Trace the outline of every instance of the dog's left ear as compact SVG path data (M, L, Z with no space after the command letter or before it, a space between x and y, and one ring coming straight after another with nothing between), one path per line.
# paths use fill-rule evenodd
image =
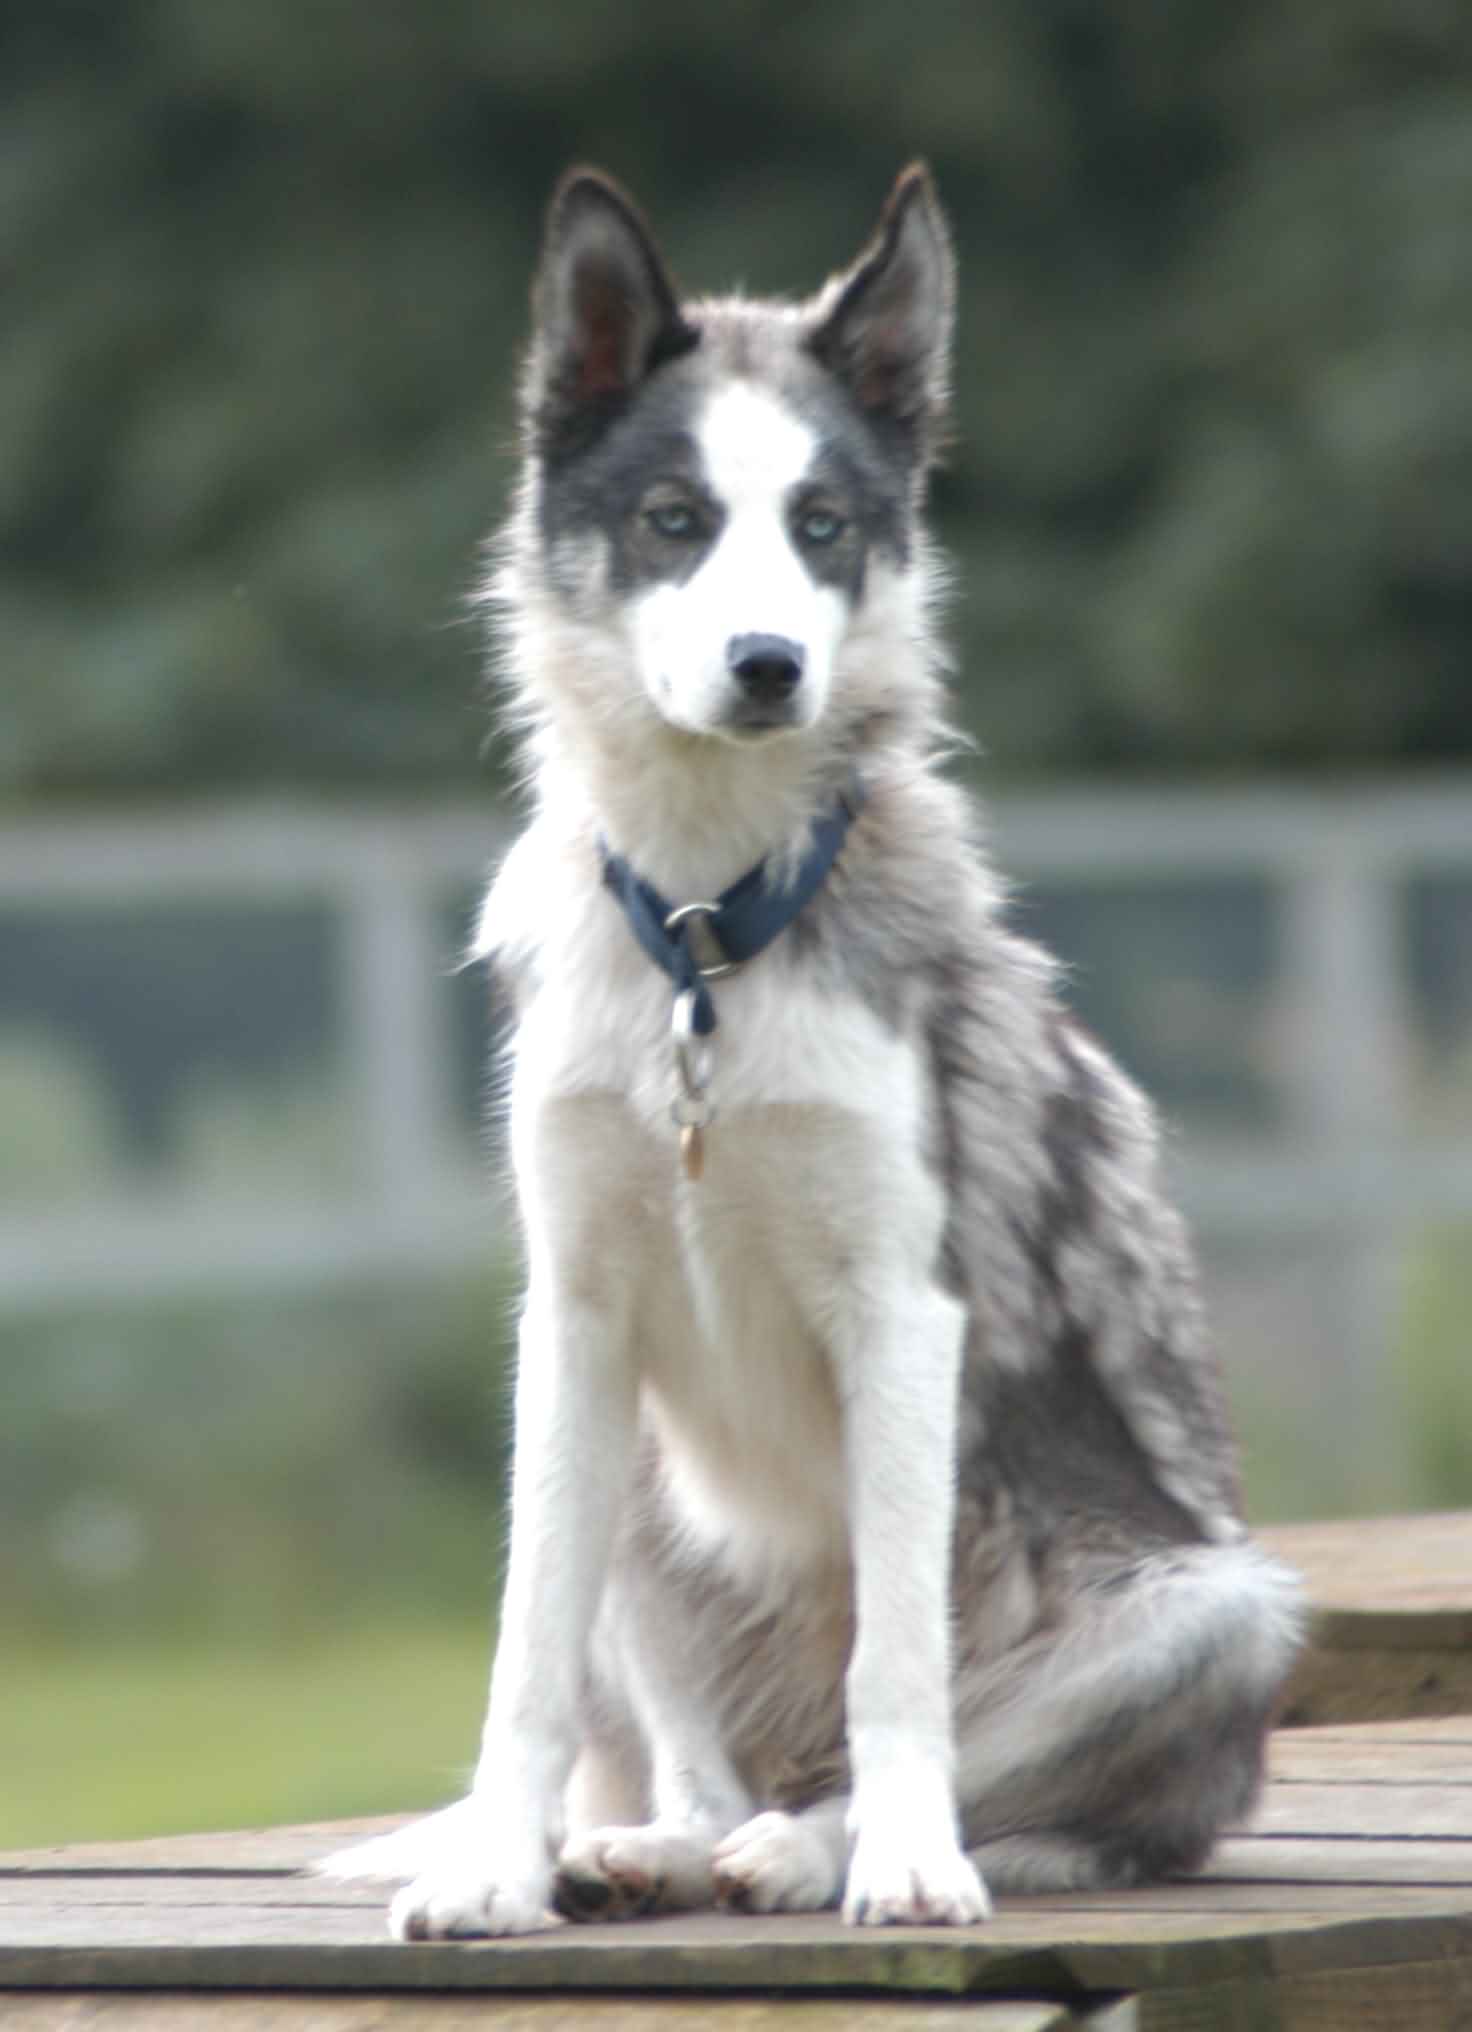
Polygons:
M833 278L819 303L819 321L808 341L809 349L847 388L859 407L879 420L899 424L916 438L922 455L930 449L947 400L955 285L951 239L926 165L916 161L900 174L888 197L873 238L850 269Z
M543 253L533 292L534 336L526 392L529 417L543 448L594 436L656 366L696 345L699 334L681 315L673 285L640 210L613 180L597 170L578 168L567 173L558 185L549 208Z

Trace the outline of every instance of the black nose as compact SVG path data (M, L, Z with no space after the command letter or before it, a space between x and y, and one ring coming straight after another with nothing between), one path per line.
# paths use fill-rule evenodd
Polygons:
M802 676L805 652L801 644L777 635L754 633L733 636L727 646L728 666L748 697L755 703L775 704L786 700L795 689Z

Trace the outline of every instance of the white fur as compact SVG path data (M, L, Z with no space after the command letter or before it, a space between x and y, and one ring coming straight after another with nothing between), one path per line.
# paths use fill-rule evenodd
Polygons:
M979 1919L986 1896L959 1847L951 1788L948 1571L961 1308L931 1281L945 1213L944 1193L924 1161L924 1075L916 1050L853 999L836 1003L776 954L723 984L706 1176L695 1186L681 1178L672 1121L667 989L604 896L592 910L569 862L523 843L489 909L499 939L515 943L521 908L554 927L541 949L542 978L519 1023L512 1093L512 1151L528 1245L529 1287L519 1362L510 1562L484 1743L471 1798L442 1828L452 1852L396 1899L391 1920L400 1936L523 1931L548 1923L554 1857L565 1836L562 1799L576 1753L579 1681L619 1504L629 1477L637 1400L659 1432L668 1482L689 1532L747 1585L800 1589L804 1571L854 1557L858 1633L846 1684L854 1778L846 1914L857 1922ZM707 1852L749 1816L749 1805L708 1740L666 1760L679 1770L695 1761L704 1814L690 1797L656 1798L678 1842L698 1834ZM423 1844L412 1834L397 1866L391 1837L348 1871L419 1868ZM666 1700L663 1738L697 1726ZM813 1873L799 1871L794 1897L809 1903ZM621 1867L638 1869L621 1830ZM587 1861L586 1836L568 1861Z
M724 1905L758 1912L820 1910L834 1903L842 1890L847 1862L847 1841L842 1800L802 1815L769 1810L736 1829L716 1847L713 1862L717 1896Z
M811 430L756 385L738 381L713 393L694 429L708 485L727 516L717 544L693 577L684 584L662 584L633 603L629 623L636 666L655 707L674 725L697 734L721 734L738 689L727 661L727 644L743 632L783 636L801 646L806 656L795 725L810 725L820 718L827 701L835 654L845 621L845 605L838 593L813 582L794 549L785 526L784 505L809 466L816 441Z

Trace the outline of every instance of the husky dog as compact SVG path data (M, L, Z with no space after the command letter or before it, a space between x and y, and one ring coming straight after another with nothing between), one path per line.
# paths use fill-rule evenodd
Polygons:
M1180 1224L1160 1196L1149 1106L1061 1005L1054 962L1010 930L965 797L937 769L947 740L932 616L939 574L918 515L943 424L954 286L948 232L924 166L900 175L867 248L810 301L680 300L638 210L606 176L574 170L551 202L524 393L526 471L491 591L536 809L490 890L478 941L514 1007L509 1133L530 1274L520 1337L509 1564L482 1753L466 1801L328 1862L337 1874L413 1878L391 1907L401 1938L491 1935L710 1904L759 1912L840 1907L848 1922L966 1924L988 1915L989 1891L1109 1887L1194 1868L1257 1792L1266 1725L1299 1640L1296 1583L1246 1539L1230 1443Z

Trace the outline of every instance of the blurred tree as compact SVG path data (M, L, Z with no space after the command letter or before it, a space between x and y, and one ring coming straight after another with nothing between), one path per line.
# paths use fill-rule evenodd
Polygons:
M944 531L961 564L963 709L1001 769L1335 767L1472 757L1472 15L1461 0L997 0L983 9L887 0L733 0L717 15L658 0L629 9L461 0L13 0L0 19L0 257L8 324L0 371L0 795L304 782L429 788L483 771L477 639L461 622L480 535L505 493L511 373L544 193L566 159L601 159L644 197L687 284L805 290L854 247L898 163L928 153L956 222L965 273L956 455L938 490Z

